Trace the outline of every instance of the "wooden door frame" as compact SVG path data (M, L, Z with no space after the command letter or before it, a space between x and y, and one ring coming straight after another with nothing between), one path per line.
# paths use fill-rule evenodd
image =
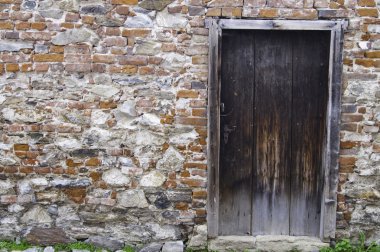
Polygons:
M344 20L338 20L330 21L326 20L304 21L299 20L295 21L291 20L254 20L214 19L210 18L206 20L206 26L209 30L209 63L208 96L208 182L207 213L208 237L215 238L218 236L219 210L219 174L220 128L220 92L221 80L220 76L221 62L221 38L223 29L266 30L323 30L331 32L328 85L328 96L326 128L326 136L323 157L324 181L321 208L320 237L322 241L328 242L335 237L336 224L337 191L339 167L340 124L342 69L342 54L344 30L346 29L348 23Z

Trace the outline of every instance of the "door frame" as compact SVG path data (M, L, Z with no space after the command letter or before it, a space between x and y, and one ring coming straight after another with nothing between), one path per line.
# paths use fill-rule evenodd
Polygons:
M206 26L209 30L209 64L208 87L208 158L207 215L208 237L213 238L218 237L219 209L219 180L220 124L221 56L221 44L222 30L226 29L263 30L323 30L331 32L329 64L328 89L328 100L326 117L326 137L323 149L323 157L324 183L322 191L320 233L319 238L326 243L335 238L336 223L337 192L339 169L340 122L341 100L342 70L342 54L344 30L347 28L347 21L343 20L317 20L313 21L307 20L251 20L217 19L210 18L206 20Z

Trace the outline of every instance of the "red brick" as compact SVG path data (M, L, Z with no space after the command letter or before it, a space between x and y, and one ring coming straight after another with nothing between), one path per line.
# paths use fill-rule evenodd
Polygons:
M65 29L74 29L75 28L75 24L71 23L60 23L60 27L64 28Z
M175 122L176 120L176 123L185 125L202 126L207 126L207 119L205 118L187 117L176 117Z
M358 124L356 123L342 123L341 126L341 130L344 131L356 132L358 128Z
M90 49L89 45L69 45L64 47L64 53L67 54L90 54Z
M15 155L20 158L26 158L27 156L27 152L25 151L15 151Z
M86 166L98 166L102 164L100 163L102 163L100 159L96 158L92 158L88 159L85 163Z
M175 44L171 43L163 43L161 49L164 52L175 52L177 49Z
M226 7L222 8L222 16L225 17L241 17L242 15L242 8L238 7Z
M339 163L341 164L339 165L355 165L355 164L357 160L357 158L355 157L340 157Z
M112 109L117 108L117 103L113 101L100 101L100 104L99 105L101 109Z
M121 73L132 74L137 73L137 69L138 70L136 66L132 65L126 65L121 67L111 66L110 68L110 72L113 73Z
M204 180L192 179L181 179L181 183L187 185L191 187L206 187L206 182Z
M378 17L378 9L376 8L360 8L356 9L357 13L359 16L363 16Z
M14 144L14 148L12 148L16 151L28 151L29 149L29 145L27 144Z
M9 12L0 12L0 20L8 20L9 18ZM0 0L0 4L1 2L3 0Z
M217 17L222 15L222 9L220 8L208 8L207 11L206 16Z
M179 90L177 93L177 98L197 98L199 96L199 92L194 90Z
M376 3L375 0L358 0L358 4L359 6L372 7L376 7Z
M18 167L10 166L6 167L5 167L3 172L6 173L13 174L18 172Z
M15 28L18 30L25 30L30 29L30 23L26 22L18 22L17 24L16 22Z
M26 153L26 157L29 158L33 159L37 158L40 154L39 151L27 151Z
M13 30L14 24L15 23L9 22L0 22L0 30Z
M64 174L64 169L61 167L55 167L51 169L51 172L54 174Z
M344 123L355 122L359 122L363 120L363 115L361 114L343 114L341 118L341 121Z
M35 166L39 165L39 163L37 159L28 158L26 159L21 160L21 164L25 166Z
M187 162L189 163L184 163L184 167L185 169L192 168L203 169L203 170L207 169L207 164L202 163L198 163L190 162L192 163Z
M45 29L46 27L46 23L42 22L34 22L36 23L31 23L31 29L35 29L40 31Z
M52 53L64 53L64 46L61 46L51 45L49 49L49 52Z
M63 191L69 199L78 204L82 204L83 203L86 196L86 189L84 188L70 188L63 190Z
M17 64L6 64L6 67L5 68L7 72L15 72L19 71L19 65Z
M368 51L364 53L365 57L370 58L380 58L380 51Z
M259 13L259 17L264 18L273 18L278 17L278 10L276 9L260 9Z
M120 28L107 27L105 31L105 34L108 36L120 36L121 32L120 34Z
M91 68L92 72L102 73L106 72L106 65L104 64L91 64Z
M198 190L200 191L193 191L193 198L196 199L206 199L207 197L207 191L203 190Z
M21 72L29 72L33 70L33 65L30 63L25 63L27 64L22 64L21 67Z
M118 6L115 8L115 12L120 15L128 15L129 13L129 7L127 6Z
M41 63L39 64L35 64L35 66L34 70L37 72L47 72L49 69L49 64L45 64Z
M139 67L139 74L141 75L145 75L154 74L155 70L153 67L147 66L141 66L143 67Z
M116 62L115 61L115 57L113 55L109 55L96 54L92 56L94 57L93 58L92 61L96 63L108 63L108 64Z
M150 64L159 65L162 61L163 59L161 57L151 56L150 58L149 56L148 63Z
M33 55L33 61L38 62L63 62L64 58L64 55L62 54L37 54Z
M17 195L2 195L1 194L0 199L1 204L13 204L17 202Z
M83 15L85 16L81 16L82 22L85 24L93 24L95 20L95 17L91 16Z
M82 162L75 162L75 161L71 159L67 159L66 161L66 165L69 167L77 167L82 165L84 163Z
M91 64L66 64L65 66L65 70L68 72L82 72L87 73L91 71Z
M359 146L359 142L351 141L343 141L345 142L340 142L340 148L343 149L349 149Z
M175 204L175 208L179 210L188 210L189 206L188 203L182 202L177 203Z
M89 176L92 180L94 182L99 181L101 178L101 173L97 172L91 172L89 175Z
M127 44L127 39L122 37L107 37L109 38L105 38L104 41L105 45L111 47L109 46L125 47Z
M192 109L192 116L202 117L206 117L207 115L207 110L203 108L196 108Z
M29 166L24 166L19 168L19 172L22 173L29 174L34 172L34 171L33 167Z
M143 29L124 29L122 32L122 36L127 37L147 37L151 32L151 30Z
M69 167L65 169L64 172L66 174L72 175L76 175L78 173L76 168L72 167Z
M80 17L81 16L77 13L67 13L65 17L65 22L75 22L79 21Z

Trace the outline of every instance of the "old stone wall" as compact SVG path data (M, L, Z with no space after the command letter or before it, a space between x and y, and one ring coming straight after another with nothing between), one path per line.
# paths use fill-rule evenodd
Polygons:
M206 237L207 155L207 77L208 31L205 27L205 17L271 19L326 19L347 18L349 22L344 44L344 82L341 145L339 201L337 216L337 237L354 235L363 229L371 239L380 239L380 107L379 103L380 35L379 3L369 0L143 0L0 0L0 239L23 237L30 241L60 241L111 238L115 246L121 243L134 244L192 239L190 246L203 246Z

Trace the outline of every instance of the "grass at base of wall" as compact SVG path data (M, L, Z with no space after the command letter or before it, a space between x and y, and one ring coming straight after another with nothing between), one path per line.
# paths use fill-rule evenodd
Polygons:
M10 251L14 250L18 251L25 250L33 246L31 246L31 245L23 241L22 241L18 243L10 241L0 241L0 250L5 250L3 249Z
M354 243L354 242L348 239L342 239L336 244L334 248L330 247L321 248L320 252L380 252L380 245L373 242L367 245L364 233L360 233L359 236L358 242ZM109 251L109 250L102 248L97 247L92 244L87 243L78 241L80 242L76 242L65 244L59 244L52 246L56 252L63 251L82 250L86 250L92 252L96 252ZM19 242L9 241L0 241L0 250L13 251L22 251L31 248L36 248L40 251L42 251L44 247L32 245L24 241ZM218 252L206 249L200 250L194 250L187 247L186 252ZM134 247L127 245L121 250L124 252L134 252L136 251ZM289 252L295 252L298 250L293 250Z
M110 251L108 250L103 248L97 247L92 244L87 243L83 242L72 242L74 243L62 244L57 244L52 246L56 252L61 251L83 250L86 250L92 252ZM13 251L22 251L31 248L36 248L41 251L45 248L37 245L31 245L24 241L19 242L9 241L0 241L0 250ZM135 252L135 249L131 246L127 246L122 249L122 251L127 252Z
M373 242L368 245L366 245L366 238L363 232L360 232L358 242L354 243L351 240L347 239L343 239L336 243L335 247L331 248L331 247L322 248L319 252L380 252L380 244Z

